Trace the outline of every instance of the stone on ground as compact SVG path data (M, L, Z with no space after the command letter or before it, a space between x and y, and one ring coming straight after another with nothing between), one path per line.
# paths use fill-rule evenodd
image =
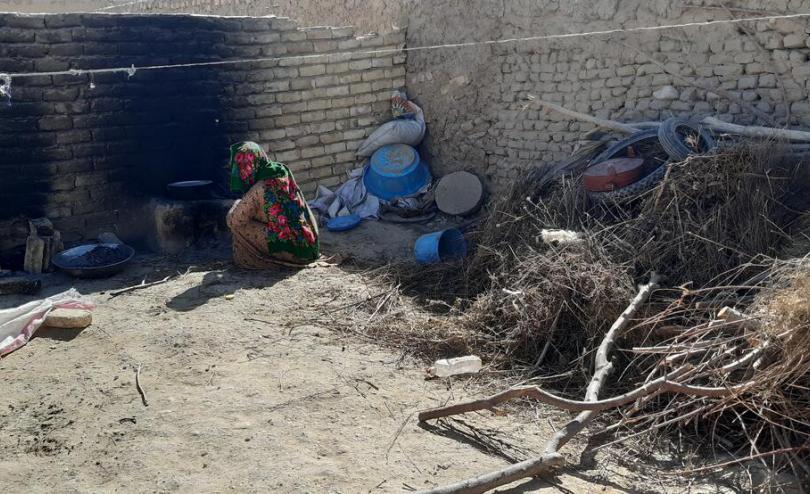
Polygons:
M92 322L92 313L86 310L78 309L58 308L50 312L47 316L44 325L51 328L68 329L83 329L89 326Z

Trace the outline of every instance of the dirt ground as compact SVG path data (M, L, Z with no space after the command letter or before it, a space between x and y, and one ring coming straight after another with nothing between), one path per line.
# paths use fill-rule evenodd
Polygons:
M482 382L466 379L424 380L424 364L388 348L312 323L314 316L365 299L373 290L364 276L340 267L257 273L238 270L227 262L227 252L185 258L137 257L135 266L112 280L74 281L62 275L48 275L46 295L74 286L97 302L93 325L77 335L46 331L0 362L0 478L5 492L308 492L351 493L406 492L466 478L536 454L552 431L565 417L542 407L524 407L505 416L472 413L446 425L420 427L414 416L418 410L483 393ZM522 482L499 491L513 493L546 492L729 492L718 487L696 488L691 482L654 474L658 467L648 464L647 470L628 469L634 462L624 450L622 463L609 450L588 466L567 469L554 478ZM192 272L165 284L111 298L107 291L184 270L195 263ZM138 366L148 405L143 404L135 386L135 370ZM574 463L584 444L575 442L567 448ZM0 298L3 309L24 301L19 297Z

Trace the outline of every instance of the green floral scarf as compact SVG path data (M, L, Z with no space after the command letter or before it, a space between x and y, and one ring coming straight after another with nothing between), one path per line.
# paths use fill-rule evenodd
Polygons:
M283 164L270 161L262 147L253 142L242 142L231 147L231 191L245 193L258 182L265 181L264 210L268 219L267 230L268 250L270 254L285 252L292 254L303 262L315 261L320 256L317 221L308 206L290 170Z

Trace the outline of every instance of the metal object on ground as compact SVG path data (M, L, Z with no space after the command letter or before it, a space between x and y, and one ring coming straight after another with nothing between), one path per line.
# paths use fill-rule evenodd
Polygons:
M56 255L52 261L54 265L72 276L82 278L102 278L111 276L123 270L134 256L135 250L125 244L87 244L63 251Z
M381 199L389 201L402 197L410 196L417 193L430 183L431 179L430 173L426 164L422 162L416 149L405 144L385 145L372 155L369 165L364 172L363 182L370 193Z
M638 158L617 158L598 163L588 168L583 175L583 184L586 190L594 192L604 192L627 186L638 180L641 176L644 163L644 159Z
M443 262L462 259L466 256L467 250L466 241L462 232L457 229L449 229L424 235L418 238L414 247L415 257L418 262L422 264L427 264Z
M211 198L211 191L213 183L211 180L192 180L188 181L184 181L171 183L167 185L167 193L170 198L178 200L202 200Z
M461 171L448 174L441 179L436 187L435 194L435 199L438 209L447 215L463 216L471 214L477 211L483 202L484 190L480 178L469 172Z

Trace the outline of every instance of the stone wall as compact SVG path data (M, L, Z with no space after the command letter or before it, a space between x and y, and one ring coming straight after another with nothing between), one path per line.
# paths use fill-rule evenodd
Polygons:
M124 235L133 227L130 205L163 193L165 184L173 180L213 179L224 189L228 143L253 139L270 151L272 157L289 165L306 192L312 192L318 184L335 185L354 164L354 149L380 122L390 117L390 90L404 86L405 55L371 56L353 52L402 46L405 33L355 38L352 28L302 28L285 18L227 18L175 15L66 14L62 15L0 15L0 73L12 73L11 103L0 102L0 251L20 241L12 220L24 216L48 215L71 241L110 227ZM55 75L16 78L14 74L134 66L141 68L133 74ZM190 68L146 70L145 66L255 58L284 57L279 60ZM334 55L302 58L301 55L339 53Z
M408 59L408 89L424 107L428 121L428 147L433 156L430 163L441 173L458 169L471 169L487 177L496 187L506 184L528 166L548 164L569 155L578 137L593 127L546 113L528 103L529 94L593 115L625 121L662 119L672 116L715 114L726 120L742 123L768 123L768 115L780 126L790 112L790 125L810 128L810 73L808 33L810 18L798 19L683 28L641 33L627 33L513 43L459 49L410 52ZM590 2L472 0L463 4L450 0L435 0L429 9L415 11L409 21L408 46L430 45L440 43L583 32L772 14L810 12L810 0L785 0L724 2L731 10L712 6L714 2L689 2L705 6L684 7L684 3L665 0L602 0ZM666 86L675 90L654 95Z

